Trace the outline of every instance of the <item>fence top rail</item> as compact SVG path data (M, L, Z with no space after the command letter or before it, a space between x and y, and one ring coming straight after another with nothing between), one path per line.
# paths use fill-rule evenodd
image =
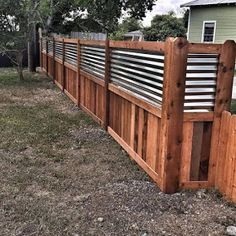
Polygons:
M79 41L81 45L98 46L105 46L106 45L106 41L102 40L81 40Z
M221 52L222 44L214 44L198 43L189 43L189 50L188 48L189 53L203 53L220 54Z
M64 42L67 43L78 43L78 40L80 39L72 38L64 38Z
M64 38L55 37L55 39L54 37L55 42L63 42L64 40Z
M112 41L112 39L109 43L109 45L111 48L115 48L132 49L144 50L153 51L164 52L165 43L163 42L150 42L144 41L140 42L134 41Z
M165 42L156 42L140 41L142 42L134 41L117 41L109 40L109 47L113 48L132 49L140 50L155 51L162 53L164 53L165 49ZM195 43L189 43L188 49L188 53L194 53L217 54L221 54L221 52L222 44L217 44ZM101 46L105 47L106 41L102 40L82 40L75 38L67 38L55 37L54 39L57 42L74 43L78 43L78 40L81 45L97 46ZM42 37L42 39L50 40L54 40L53 39L54 38Z

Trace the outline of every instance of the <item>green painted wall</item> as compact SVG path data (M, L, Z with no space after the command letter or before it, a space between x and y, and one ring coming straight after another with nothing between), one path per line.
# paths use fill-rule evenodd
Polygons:
M236 41L236 6L232 5L233 6L224 6L202 7L192 7L191 10L190 20L189 33L189 41L192 42L201 42L202 38L202 33L203 21L216 21L216 30L215 43L222 43L226 40L228 39L232 39Z

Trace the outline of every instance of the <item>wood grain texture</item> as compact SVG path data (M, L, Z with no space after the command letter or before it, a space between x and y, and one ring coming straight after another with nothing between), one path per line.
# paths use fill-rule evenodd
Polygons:
M105 43L105 70L104 87L104 115L103 119L104 123L104 128L107 130L109 123L109 98L110 100L109 87L108 89L110 78L110 55L109 40L106 40Z
M163 179L161 190L167 193L172 193L177 191L179 187L179 175L181 155L183 120L184 98L185 89L186 71L187 66L188 44L187 40L180 38L174 39L169 37L165 43L164 79L163 98L161 128L160 155L161 157L161 175Z
M198 122L194 123L193 131L192 144L192 152L191 159L190 176L190 180L193 181L198 181L199 179L199 175L200 165L201 155L203 131L203 122Z
M90 111L94 116L98 118L100 124L102 123L104 126L104 119L103 121L104 115L104 86L103 86L102 87L100 81L102 80L81 71L80 72L80 89L79 93L80 97L79 99L80 101L80 105L87 109L86 110L86 111ZM73 78L74 84L73 88L77 88L76 81L76 74L74 74ZM72 90L75 97L76 99L76 90ZM103 82L102 85L103 85L105 84Z
M146 110L156 116L161 117L161 111L160 107L155 106L135 96L131 93L127 92L113 84L109 84L109 90L118 95L124 98L134 104Z
M163 53L164 51L164 43L162 42L146 42L128 41L110 41L110 47L113 48L118 48L131 49L135 49L153 51L157 51Z
M191 164L192 148L193 130L193 122L185 122L183 128L183 139L181 155L181 161L180 180L180 187L183 182L187 182L190 181L190 168Z
M130 148L130 146L125 143L114 131L111 127L108 127L108 133L123 147L132 158L136 161L138 165L142 167L145 172L156 182L159 187L160 185L160 181L161 183L160 176L148 165L147 164L141 157Z
M231 99L232 95L232 91L234 72L236 52L236 45L234 41L229 40L224 43L221 48L221 52L219 60L216 89L214 115L213 130L211 144L212 147L217 147L219 144L219 137L221 117L223 111L226 110L226 111L230 109ZM209 173L209 180L212 186L216 185L215 184L216 167L217 159L217 151L216 153L217 148L212 148L210 156Z

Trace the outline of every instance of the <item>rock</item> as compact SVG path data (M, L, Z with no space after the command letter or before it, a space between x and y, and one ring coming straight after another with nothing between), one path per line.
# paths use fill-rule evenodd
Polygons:
M134 225L133 223L131 227L136 230L139 230L139 228L137 224L135 222Z
M227 235L234 236L236 236L236 226L228 226L226 230Z
M100 217L99 218L98 216L97 221L101 223L104 221L104 218Z
M73 198L74 201L85 201L89 199L90 195L91 194L85 194L81 195L78 195Z
M201 199L205 197L206 195L206 190L205 189L201 189L196 192L197 198Z
M142 232L140 236L148 236L148 233L147 232L143 232L143 234Z

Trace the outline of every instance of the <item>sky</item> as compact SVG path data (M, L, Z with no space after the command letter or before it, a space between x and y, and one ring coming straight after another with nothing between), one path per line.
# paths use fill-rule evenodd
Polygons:
M182 15L183 9L181 8L180 7L181 4L192 1L190 0L158 0L157 2L156 0L156 5L154 6L152 11L151 12L147 12L146 16L143 21L143 25L146 26L150 26L151 21L153 17L154 16L158 14L163 14L167 13L171 11L173 11L175 12L177 16L181 17Z

